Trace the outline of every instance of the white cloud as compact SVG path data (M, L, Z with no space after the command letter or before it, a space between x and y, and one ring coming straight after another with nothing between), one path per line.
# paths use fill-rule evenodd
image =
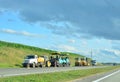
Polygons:
M70 52L76 51L76 48L71 46L65 45L59 45L58 48L62 50L64 50L69 52L72 51Z
M105 49L103 50L113 53L115 53L113 54L120 57L120 50L112 49Z
M87 40L82 40L82 47L86 47L87 49Z
M41 35L32 33L30 33L26 31L16 31L12 29L0 29L0 32L11 34L20 35L32 37L41 37Z
M74 43L77 42L73 39L70 39L69 41L70 43Z
M55 46L57 45L52 46L52 50L53 49L66 52L74 52L75 53L79 51L78 49L72 46L61 44L62 45L59 45Z
M0 31L5 33L16 34L17 32L11 29L4 29L0 30Z
M100 39L96 39L96 43L100 44L99 43L102 41Z

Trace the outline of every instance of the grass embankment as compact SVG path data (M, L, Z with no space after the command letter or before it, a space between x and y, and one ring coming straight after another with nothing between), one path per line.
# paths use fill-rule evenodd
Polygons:
M112 67L98 68L91 69L77 70L72 71L60 72L53 73L41 74L37 74L24 76L20 76L10 77L4 78L0 78L0 82L64 82L69 81L80 78L92 75L94 74L106 72L111 70L120 68L120 66L110 66Z
M1 68L12 67L21 67L21 65L23 61L25 56L29 54L36 54L40 56L40 55L44 55L51 56L49 55L53 52L55 52L55 51L44 49L36 47L29 46L20 44L12 43L1 41L0 42L0 68L3 67ZM79 56L83 57L83 56L76 54L72 53L68 53L70 54L69 57L72 64L73 66L74 64L74 58ZM66 53L68 52L64 52L62 53Z

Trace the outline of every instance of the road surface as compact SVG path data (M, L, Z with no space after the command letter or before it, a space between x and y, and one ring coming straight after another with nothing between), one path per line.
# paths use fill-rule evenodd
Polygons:
M57 67L43 68L28 68L30 69L26 68L0 68L0 77L14 76L23 75L34 74L47 73L55 72L66 71L72 70L85 69L99 68L107 67L105 66L87 66L89 67L86 66L84 67Z
M103 74L102 72L102 74L98 74L96 75L90 76L80 79L78 79L71 82L120 82L120 69L116 70L114 70Z
M105 76L93 81L94 82L120 82L120 70L117 71Z

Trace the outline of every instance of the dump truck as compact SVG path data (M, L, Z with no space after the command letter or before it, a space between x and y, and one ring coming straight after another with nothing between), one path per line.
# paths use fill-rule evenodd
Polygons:
M88 66L89 65L88 60L88 58L83 58L77 57L79 58L75 58L75 66Z
M23 64L22 62L23 67L34 67L32 68L37 67L50 67L51 65L51 64L48 57L47 56L43 56L33 55L27 55L25 58Z
M96 66L97 65L96 60L91 60L91 64L92 66Z
M63 67L70 66L70 61L68 55L69 54L62 54L58 52L53 52L55 53L52 53L50 58L51 66L52 67Z

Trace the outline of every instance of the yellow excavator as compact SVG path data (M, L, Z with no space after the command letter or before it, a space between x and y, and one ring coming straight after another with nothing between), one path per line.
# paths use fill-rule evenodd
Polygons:
M77 57L79 58L75 58L75 66L88 66L89 65L88 60L88 58L83 58Z
M38 62L38 66L43 67L50 67L51 65L51 64L47 56L39 56L37 60Z

